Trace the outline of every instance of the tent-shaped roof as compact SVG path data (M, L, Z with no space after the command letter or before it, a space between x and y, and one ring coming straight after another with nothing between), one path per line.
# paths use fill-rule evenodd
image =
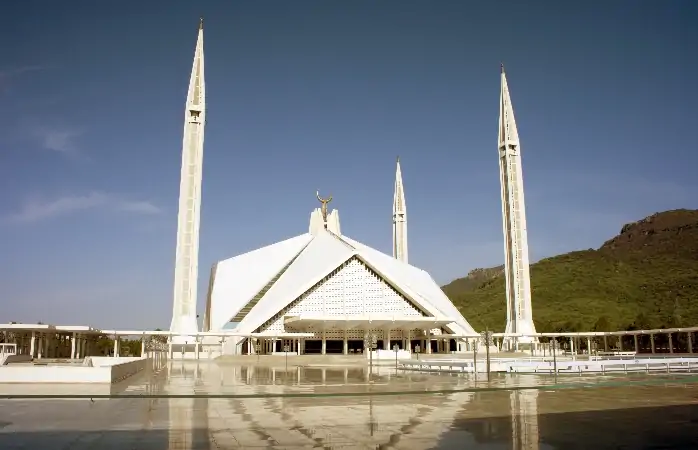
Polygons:
M405 263L345 236L339 236L324 229L315 234L305 234L219 262L214 266L207 304L206 324L211 331L221 329L229 322L238 322L237 331L251 333L308 291L328 275L352 258L357 258L411 302L416 305L429 317L454 319L448 326L454 334L475 334L474 330L427 272Z

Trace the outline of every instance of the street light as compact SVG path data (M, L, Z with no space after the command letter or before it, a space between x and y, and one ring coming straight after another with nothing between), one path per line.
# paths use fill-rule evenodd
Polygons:
M377 347L377 337L374 333L370 333L365 337L364 342L364 347L369 350L370 366L370 375L372 375L372 350Z
M477 366L477 356L478 354L480 337L476 337L475 339L474 337L473 355L474 363L474 371L475 379L477 380L478 375Z
M487 329L481 333L482 339L486 348L486 367L488 382L490 379L490 347L493 343L493 333Z
M399 346L400 345L396 344L393 347L394 352L395 350L395 364L396 374L397 376L398 366L398 354Z

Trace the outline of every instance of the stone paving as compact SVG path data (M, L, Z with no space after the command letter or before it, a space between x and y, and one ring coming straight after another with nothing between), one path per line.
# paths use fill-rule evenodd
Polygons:
M146 373L110 389L111 399L28 399L0 401L0 449L212 449L245 448L297 449L303 448L346 449L585 449L698 448L698 384L692 376L656 377L570 377L559 379L531 376L504 376L476 382L465 376L399 373L383 366L370 375L363 367L335 368L260 367L211 362L200 364L176 361L158 373ZM0 385L0 394L36 393L37 386ZM86 386L62 386L59 393L85 394ZM366 392L401 391L402 395L370 395ZM220 395L257 395L253 398L224 398ZM127 398L122 396L153 395L158 398ZM455 390L450 393L423 393L436 390ZM600 383L597 388L586 387L590 381ZM580 388L561 388L576 383ZM520 387L546 387L531 390ZM52 390L44 385L42 393Z

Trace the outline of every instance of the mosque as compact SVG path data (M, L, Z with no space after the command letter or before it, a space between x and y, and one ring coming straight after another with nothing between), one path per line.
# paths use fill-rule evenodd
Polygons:
M178 224L171 345L185 346L199 340L192 337L201 331L212 333L230 331L234 336L220 340L221 354L361 354L367 351L407 353L445 353L471 351L476 332L428 273L410 264L408 260L406 204L399 158L397 162L393 207L393 255L385 254L342 234L338 210L329 208L332 197L324 198L316 193L320 206L311 213L307 233L215 263L211 271L202 330L197 326L196 305L203 152L206 106L202 22L199 29L185 112ZM528 278L528 262L518 140L505 77L502 70L502 94L500 98L499 146L507 281L507 333L535 332L530 313L530 292ZM210 336L202 341L204 345L217 345L217 338Z
M403 210L395 210L395 250L401 249L403 258L397 259L341 234L338 210L327 211L328 200L311 213L309 229L307 233L219 262L213 266L204 321L204 331L218 330L233 326L238 333L254 333L256 340L242 338L228 347L226 353L245 353L257 351L264 354L287 351L301 354L362 353L368 342L375 348L388 351L421 349L426 353L441 353L464 350L464 341L454 338L477 334L428 273L407 263L406 241L397 240L406 225L403 194L398 161L398 177L396 181L396 207L402 206ZM396 221L399 213L403 220Z

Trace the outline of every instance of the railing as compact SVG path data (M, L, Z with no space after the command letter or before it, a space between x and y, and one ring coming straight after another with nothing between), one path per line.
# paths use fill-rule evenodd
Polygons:
M0 343L0 365L3 365L7 357L13 355L17 355L17 345L13 343Z
M17 345L13 343L0 343L0 355L15 354L17 353L16 349Z
M579 373L638 372L690 372L698 369L698 358L647 358L626 360L622 359L610 360L575 361L537 362L533 363L523 362L509 364L508 372L513 373Z
M635 372L689 372L698 371L698 357L656 358L640 358L624 359L628 356L621 355L613 359L594 359L581 361L538 359L495 359L490 361L490 371L496 373L563 374L567 373L576 374L590 373ZM434 372L469 373L486 372L486 362L482 360L475 361L471 360L409 360L400 362L400 367L404 370L412 370Z

